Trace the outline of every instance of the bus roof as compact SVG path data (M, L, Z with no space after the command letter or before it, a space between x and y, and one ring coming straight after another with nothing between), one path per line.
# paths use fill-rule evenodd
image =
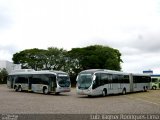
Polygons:
M82 71L79 73L107 73L118 74L122 74L129 75L129 73L125 73L120 71L111 70L105 69L90 69Z
M160 77L160 74L153 74L155 75L151 75L151 77Z
M8 75L16 75L29 74L55 74L53 75L60 74L68 74L66 72L54 70L45 70L37 71L29 69L29 70L26 69L21 71L19 70L20 71L15 70L17 71L13 71Z
M144 74L132 73L128 73L120 71L111 70L105 69L90 69L82 71L79 73L93 73L91 74L96 73L103 73L116 74L127 75L140 76L149 76L151 75Z
M151 76L151 75L140 73L130 73L131 75L136 76Z

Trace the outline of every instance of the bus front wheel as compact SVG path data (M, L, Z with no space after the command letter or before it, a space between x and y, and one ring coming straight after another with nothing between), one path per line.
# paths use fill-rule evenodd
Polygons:
M14 86L15 91L17 92L18 91L18 87L16 86Z
M156 90L156 86L152 86L152 89L155 90Z

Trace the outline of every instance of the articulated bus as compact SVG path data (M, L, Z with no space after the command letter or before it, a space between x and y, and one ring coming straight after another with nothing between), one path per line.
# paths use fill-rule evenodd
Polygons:
M157 90L155 89L160 89L160 75L156 74L158 75L151 75L151 86L150 84L151 88L152 89Z
M150 89L150 80L151 80L150 76L142 74L133 74L116 71L100 69L91 69L89 70L85 70L79 73L76 80L77 82L76 88L77 92L77 94L92 96L99 95L105 96L108 94L116 94L120 93L125 94L130 92L143 91L148 91L146 90Z
M59 94L61 92L69 92L71 88L71 84L69 76L67 73L60 71L35 71L31 69L23 69L19 71L14 71L10 74L9 74L7 82L8 89L9 88L15 89L15 91L30 91L34 92L47 94L52 93Z

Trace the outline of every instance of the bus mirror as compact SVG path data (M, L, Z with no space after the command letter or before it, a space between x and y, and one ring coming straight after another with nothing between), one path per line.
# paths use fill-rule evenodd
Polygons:
M76 81L78 81L78 75L76 78Z
M95 84L95 80L94 79L93 84Z
M93 75L93 81L97 80L96 79L96 75Z

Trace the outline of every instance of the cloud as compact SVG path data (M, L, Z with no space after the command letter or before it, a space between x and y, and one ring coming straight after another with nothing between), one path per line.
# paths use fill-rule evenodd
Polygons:
M152 70L157 69L155 70L159 69L160 71L160 57L158 53L147 53L143 54L137 54L131 55L133 54L129 55L123 55L122 57L123 61L122 66L123 69L122 70L126 72L129 71L129 72L138 73L142 73L143 70L147 70L152 69Z
M50 0L44 1L46 0L5 0L0 2L0 56L6 59L11 59L13 53L23 49L36 48L46 49L48 47L53 46L69 50L76 47L86 47L84 46L99 44L108 46L119 49L122 54L122 58L124 62L122 65L122 69L125 71L142 71L142 69L151 68L155 68L159 65L160 41L159 30L160 32L160 25L159 23L160 19L159 0L101 0L100 1L94 0L60 0L56 1Z
M4 46L0 45L0 59L3 60L7 60L12 61L13 54L14 54L19 51L18 47L14 45L10 45Z
M151 52L156 53L154 52L158 53L156 52L160 53L160 46L159 48L160 42L160 38L159 33L149 33L147 34L143 36L144 35L139 35L137 39L134 41L132 46L136 48L144 51L150 53Z
M10 9L4 6L1 6L0 4L0 30L9 28L13 22L12 19L10 11Z

